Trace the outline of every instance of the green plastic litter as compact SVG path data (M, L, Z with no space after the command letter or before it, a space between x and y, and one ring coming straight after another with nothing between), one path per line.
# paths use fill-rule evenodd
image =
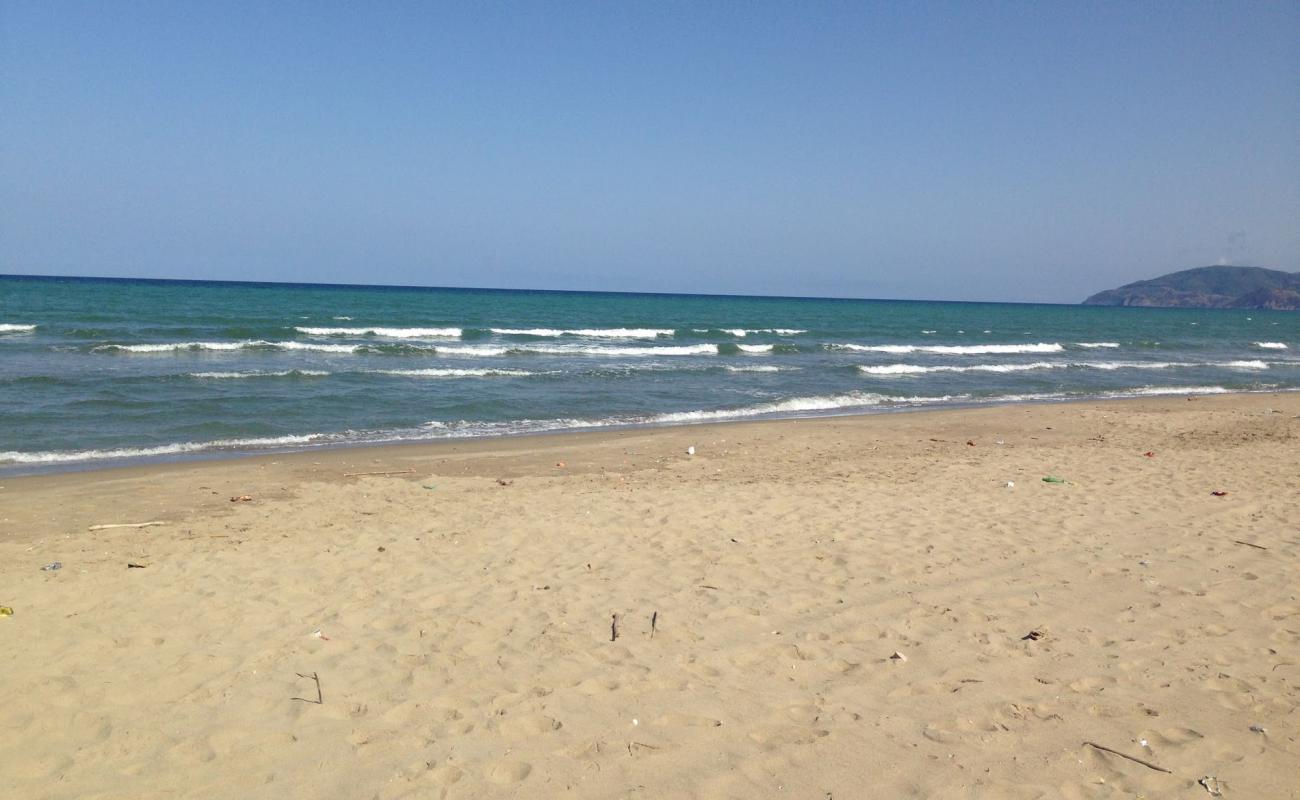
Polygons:
M1042 478L1043 482L1058 484L1064 484L1068 482L1065 479L1054 476L1046 476Z

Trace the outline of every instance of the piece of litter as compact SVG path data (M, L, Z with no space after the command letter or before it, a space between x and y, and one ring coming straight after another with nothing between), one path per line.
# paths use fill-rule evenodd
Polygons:
M1015 482L1013 481L1007 481L1005 485L1006 488L1014 488L1015 486Z
M500 479L495 480L497 484L504 487L512 485L514 481L510 480Z
M900 652L896 651L890 656L890 659L902 662L906 662L908 660L906 656Z
M1032 630L1022 637L1021 640L1036 641L1044 638L1045 634L1038 630Z
M327 641L331 639L324 634L320 629L315 629L311 635L315 638L321 639Z
M1059 477L1049 475L1042 478L1042 481L1045 482L1055 484L1064 484L1067 482L1065 480Z
M1151 458L1155 457L1155 453L1152 451L1148 451L1142 454L1147 458Z
M1222 497L1227 496L1228 492L1226 491L1216 490L1211 492L1212 496L1218 497Z
M1254 724L1249 727L1249 731L1257 733L1265 734L1266 730L1262 725Z
M56 561L45 565L40 568L43 571L55 571L61 569L63 565L61 562Z
M693 446L689 446L686 450L687 455L691 455L691 456L695 455L695 447Z
M422 488L428 490L435 490L437 486L433 485L422 485Z
M237 496L230 497L230 502L248 502L253 500L252 496L246 495L241 495Z
M1210 795L1216 797L1222 796L1223 785L1219 780L1212 776L1205 776L1198 780L1198 783L1205 788Z
M567 465L564 463L566 462L560 461L556 463L556 467L559 468L563 468Z
M975 447L976 445L974 441L973 440L969 440L966 442L967 446Z
M1139 742L1140 746L1145 747L1143 748L1148 747L1148 740L1146 739L1140 739Z
M639 726L639 720L635 718L632 721L633 726Z
M147 568L147 564L127 562L127 569L140 569Z
M1147 560L1142 560L1138 562L1139 564L1140 565L1145 567L1150 565L1150 562Z
M6 606L0 606L0 617L9 617L14 615L14 611L12 607Z

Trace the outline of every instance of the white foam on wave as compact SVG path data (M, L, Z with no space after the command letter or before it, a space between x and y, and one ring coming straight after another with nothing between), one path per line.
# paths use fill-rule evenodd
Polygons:
M742 372L751 373L773 373L783 371L782 367L766 365L756 365L752 366L724 366L725 371L741 373Z
M774 350L774 345L767 344L763 345L751 345L741 344L736 346L741 352L749 354L765 354L770 353Z
M34 331L37 326L33 324L0 323L0 334L9 333L29 333Z
M336 438L321 434L308 434L271 437L175 443L150 447L112 449L108 450L52 451L30 453L13 451L0 452L0 463L35 464L50 464L119 459L143 458L218 450L296 446L326 442Z
M189 373L188 377L200 379L233 379L279 377L322 377L330 375L329 371L313 370L285 370L279 371L229 372L205 372Z
M1281 342L1263 341L1254 343L1255 346L1264 349L1288 349L1288 344Z
M1239 360L1222 362L1153 362L1131 361L1077 362L1035 362L1019 364L949 365L937 365L927 366L911 364L863 365L857 368L865 374L879 376L975 372L1008 373L1049 369L1079 368L1111 371L1123 369L1158 370L1173 368L1217 367L1222 368L1264 370L1269 369L1269 363L1259 360Z
M523 344L512 347L473 346L457 348L437 348L438 353L473 355L500 355L518 353L530 353L548 355L575 356L598 356L615 357L620 356L643 357L703 355L718 355L717 345L709 344L670 346L624 346L545 344Z
M1064 347L1058 343L1037 343L1035 344L1005 344L953 346L949 345L881 345L831 344L825 345L826 349L859 352L879 352L893 354L906 354L920 352L927 353L957 355L1007 354L1026 353L1050 353L1063 351Z
M750 334L771 334L781 336L794 336L808 332L804 329L782 328L766 328L756 329L734 328L724 328L719 330L723 332L739 338L743 338ZM708 333L709 329L693 329L698 333Z
M246 340L235 342L188 342L137 344L133 345L107 344L94 347L93 351L104 352L154 353L186 351L232 351L248 349L271 349L294 350L339 353L357 353L364 345L324 344L306 343L293 341L275 342L259 340Z
M1075 344L1076 346L1087 349L1108 348L1116 348L1120 347L1120 344L1116 342L1080 342Z
M461 328L451 327L434 327L430 328L406 327L300 327L294 327L297 332L313 336L372 336L403 339L436 338L459 338L463 332Z
M505 328L489 328L490 332L500 335L531 336L542 338L555 338L567 335L586 338L653 339L662 336L672 336L674 329L636 328L577 329L531 328L527 329Z
M417 369L369 370L373 374L379 374L409 377L451 378L468 377L523 377L538 374L530 371L507 369L468 369L430 368L428 369Z
M333 320L340 321L352 321L354 317L341 315L332 317Z

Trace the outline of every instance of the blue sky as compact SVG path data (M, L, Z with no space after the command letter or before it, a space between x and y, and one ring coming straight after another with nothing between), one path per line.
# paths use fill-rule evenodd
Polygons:
M1074 302L1096 290L1181 268L1222 262L1300 268L1300 3L466 3L6 3L0 4L0 272L472 286Z

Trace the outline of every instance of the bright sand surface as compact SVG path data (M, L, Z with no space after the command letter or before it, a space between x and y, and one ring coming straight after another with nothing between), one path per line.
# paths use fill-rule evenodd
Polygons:
M1300 797L1300 393L1006 407L592 433L311 453L0 480L0 604L15 610L0 620L0 798L480 798L937 798L1210 797L1198 781L1212 775L1226 798ZM88 531L91 524L156 521L164 526ZM409 474L342 477L390 469Z

